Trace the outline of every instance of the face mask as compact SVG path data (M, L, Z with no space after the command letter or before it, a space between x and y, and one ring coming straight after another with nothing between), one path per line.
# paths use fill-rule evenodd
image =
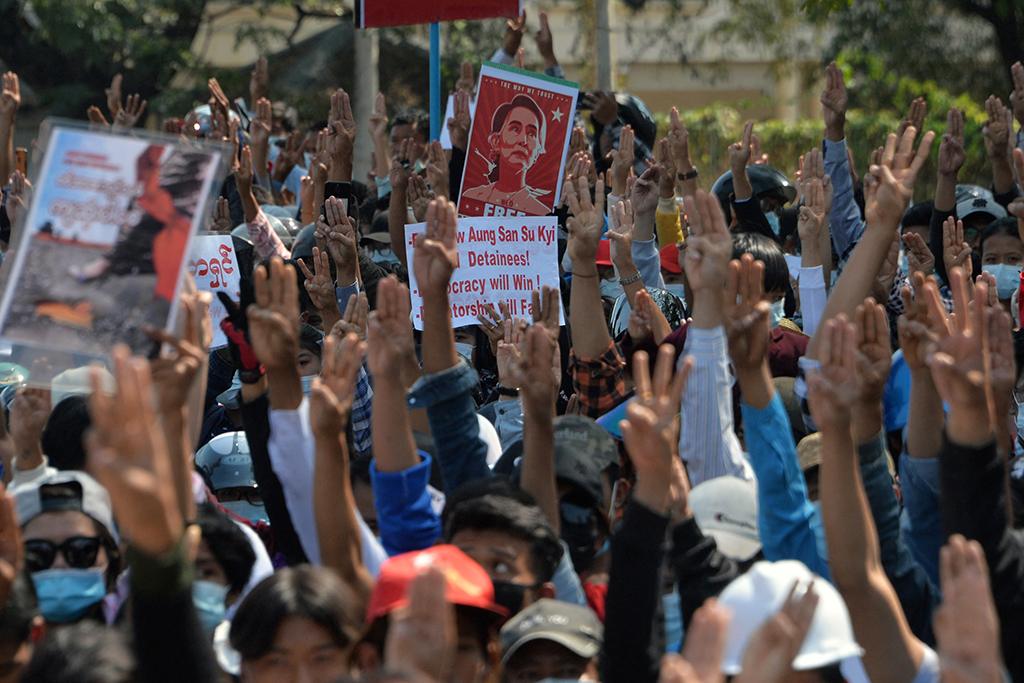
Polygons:
M771 305L771 308L769 316L770 324L770 328L773 330L777 328L782 320L785 316L785 312L784 308L785 304L785 299L781 299Z
M461 355L465 357L468 361L472 362L473 358L473 352L476 346L472 344L462 343L455 343L456 352Z
M304 395L308 396L311 388L311 384L313 379L319 375L311 375L309 376L304 376L300 378L301 383Z
M224 620L226 608L225 601L228 591L228 587L207 581L194 581L192 591L192 598L200 620L208 637L212 638L215 629Z
M780 233L780 228L779 219L777 214L773 212L769 212L764 214L774 233L777 237Z
M685 286L682 284L665 284L664 290L676 296L681 300L685 302Z
M1006 264L994 264L983 266L983 270L995 276L998 295L999 300L1006 300L1011 298L1014 292L1020 285L1020 274L1023 267Z
M400 262L398 258L390 248L386 250L379 250L371 253L370 257L373 262L378 264L383 263L388 263L397 264Z
M666 652L678 653L684 636L680 603L680 597L675 587L672 592L662 596L664 617Z
M220 502L219 504L226 509L237 515L254 523L262 521L263 522L269 523L269 518L263 505L252 504L246 500L238 500L240 501Z
M512 617L522 610L526 591L532 587L507 581L494 580L493 582L495 597L495 603L507 609Z
M622 284L621 286L617 279L613 279L609 280L602 280L600 287L601 295L602 297L616 300L623 292Z
M1017 405L1016 424L1018 436L1017 441L1017 449L1021 449L1021 443L1024 438L1024 404L1018 404Z
M563 501L559 503L560 513L560 535L562 539L569 547L570 555L575 571L579 573L590 567L596 555L595 545L598 537L598 531L593 511L589 508Z
M106 593L104 570L99 568L81 569L70 568L45 570L31 574L37 595L41 614L48 621L56 623L69 623L77 621L93 606L102 601Z
M900 254L899 266L903 273L909 274L909 264L908 257L906 251L902 250L901 249Z

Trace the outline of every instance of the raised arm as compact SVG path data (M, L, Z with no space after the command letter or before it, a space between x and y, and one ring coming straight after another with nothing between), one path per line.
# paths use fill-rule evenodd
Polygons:
M356 132L356 125L352 112L349 95L341 88L331 95L331 107L328 122L327 147L331 158L330 180L346 182L352 180L353 154Z
M865 228L864 220L854 198L854 186L845 134L846 112L848 104L848 96L842 71L833 60L826 68L825 77L826 86L820 98L825 126L823 145L824 171L830 176L834 189L834 199L830 212L831 238L837 254L842 257L849 248L860 240Z
M1013 124L1014 120L1012 111L1004 105L1000 99L991 95L986 102L986 111L989 118L983 126L985 148L991 164L993 181L992 186L994 195L1005 194L1011 190L1017 181L1014 172L1012 152L1016 145Z
M596 266L596 253L604 223L604 182L598 181L595 191L595 202L591 202L589 185L584 172L573 183L566 183L567 199L572 215L568 221L569 236L567 249L572 265L573 280L571 289L570 320L573 332L573 349L578 358L597 358L606 352L612 341L604 317L600 294L600 279Z
M17 74L10 72L3 74L3 88L0 94L0 184L7 185L14 170L14 153L13 140L16 114L21 102L19 80Z

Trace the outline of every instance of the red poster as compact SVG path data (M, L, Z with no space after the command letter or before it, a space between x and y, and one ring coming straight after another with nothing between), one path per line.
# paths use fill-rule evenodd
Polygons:
M541 216L550 213L558 203L572 123L579 90L577 84L501 65L487 63L482 67L458 207L460 216Z
M366 28L411 25L462 20L473 20L502 17L519 17L522 11L522 0L358 0L356 4L355 21L358 28Z

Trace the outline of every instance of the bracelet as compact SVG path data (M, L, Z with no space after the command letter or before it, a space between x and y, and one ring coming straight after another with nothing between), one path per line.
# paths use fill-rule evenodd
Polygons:
M499 395L513 397L519 397L519 389L505 387L499 384L495 388L495 390Z
M677 172L677 176L680 181L685 181L697 178L698 176L698 169L694 166L691 171L685 174Z
M590 278L595 278L599 277L599 273L589 274L585 274L573 272L572 274L574 276L572 277Z
M628 278L619 278L619 284L623 286L631 284L640 280L642 275L638 271L635 275Z

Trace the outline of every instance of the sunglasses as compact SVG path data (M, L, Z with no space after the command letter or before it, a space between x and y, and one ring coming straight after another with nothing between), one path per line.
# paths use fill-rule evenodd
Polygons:
M42 539L32 539L24 541L25 551L25 565L30 573L41 571L48 569L53 565L58 551L60 551L68 565L73 568L83 569L93 567L102 543L100 537L93 537L75 536L67 539L58 545L48 540Z

